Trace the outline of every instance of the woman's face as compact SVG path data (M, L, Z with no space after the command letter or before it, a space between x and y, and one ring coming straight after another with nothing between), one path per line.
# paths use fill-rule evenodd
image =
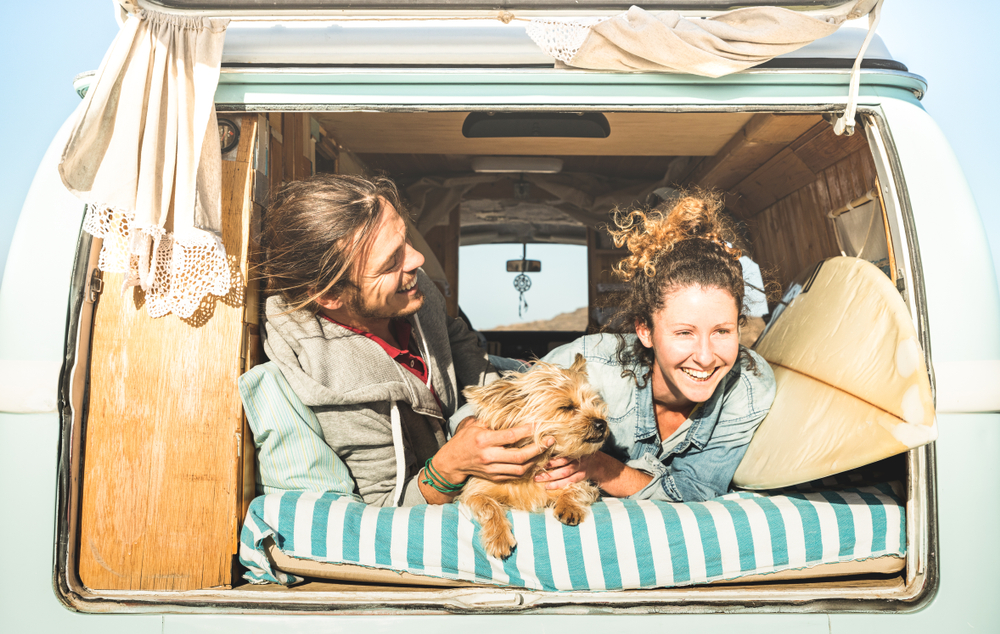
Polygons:
M636 332L643 345L654 350L655 359L652 380L654 398L668 407L681 408L708 400L723 378L736 362L739 353L738 312L734 296L727 291L716 287L691 286L669 291L662 309L653 315L652 330L641 324L636 323Z

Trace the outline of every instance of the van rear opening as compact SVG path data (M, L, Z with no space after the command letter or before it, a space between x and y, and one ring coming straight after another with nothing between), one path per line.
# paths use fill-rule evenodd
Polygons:
M490 353L516 357L542 356L555 345L600 328L615 305L616 282L609 272L622 256L604 229L614 208L656 204L678 189L699 188L724 192L726 210L742 232L742 248L783 290L818 262L843 254L869 259L907 296L898 219L883 199L877 157L864 134L836 136L823 111L600 111L610 129L606 137L542 136L468 136L462 132L471 114L493 116L502 110L416 111L219 113L240 128L240 144L223 158L224 238L237 291L205 305L191 319L147 318L141 291L102 293L98 302L82 303L81 323L92 323L92 335L80 337L76 353L89 389L74 392L73 455L82 456L75 468L64 538L66 563L84 601L127 601L156 610L213 607L244 611L440 610L643 611L755 609L760 604L778 609L900 609L920 585L928 525L926 452L888 459L876 467L887 479L902 482L908 532L906 568L891 572L849 569L844 577L737 580L714 585L594 594L584 591L527 598L526 591L427 587L373 580L309 580L288 588L247 584L236 558L241 525L256 491L253 440L242 413L236 378L265 359L259 343L263 297L254 273L254 242L269 194L283 183L317 173L386 174L400 186L428 260L426 270L445 295L451 315L470 309L459 293L459 270L477 263L458 261L461 245L546 243L586 245L586 320L577 330L483 331ZM83 236L81 275L90 280L100 246ZM482 157L497 157L503 170L475 171ZM559 171L537 171L527 159L549 159ZM104 288L121 288L121 275L103 273ZM512 119L531 119L531 112L511 111ZM772 301L762 322L779 306ZM590 111L559 114L583 118Z

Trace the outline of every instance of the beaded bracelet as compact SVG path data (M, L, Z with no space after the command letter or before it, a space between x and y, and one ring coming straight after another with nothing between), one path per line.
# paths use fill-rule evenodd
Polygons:
M425 484L444 494L450 494L458 492L463 488L465 483L456 484L452 483L442 476L433 466L431 457L426 460L423 471L426 477L419 481Z

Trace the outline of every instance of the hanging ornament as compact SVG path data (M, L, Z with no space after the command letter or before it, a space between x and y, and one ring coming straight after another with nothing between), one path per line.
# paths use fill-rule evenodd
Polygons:
M530 289L531 285L531 279L523 273L521 273L514 278L514 286L517 291L519 291L519 317L523 316L521 311L526 312L528 308L528 305L524 297L526 291Z
M531 280L523 271L527 270L526 255L526 242L523 246L521 266L521 272L513 280L514 287L519 293L519 318L523 316L523 312L527 312L528 305L525 299L525 292L531 288Z

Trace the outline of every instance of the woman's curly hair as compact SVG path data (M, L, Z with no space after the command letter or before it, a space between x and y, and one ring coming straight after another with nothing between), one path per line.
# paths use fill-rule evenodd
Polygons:
M740 327L747 322L743 312L745 290L739 249L733 245L738 243L738 235L722 211L723 205L720 195L698 191L681 195L650 210L617 210L614 217L615 227L608 229L617 247L626 246L630 254L614 267L614 275L627 285L625 290L611 298L620 308L602 330L619 334L617 358L623 368L622 375L632 377L641 388L649 378L654 364L654 352L636 339L631 344L624 335L634 333L637 322L653 330L653 316L663 308L668 297L674 291L693 286L721 289L731 294L736 304ZM739 357L752 370L757 370L753 359L742 346ZM644 369L641 379L632 368L637 365Z

